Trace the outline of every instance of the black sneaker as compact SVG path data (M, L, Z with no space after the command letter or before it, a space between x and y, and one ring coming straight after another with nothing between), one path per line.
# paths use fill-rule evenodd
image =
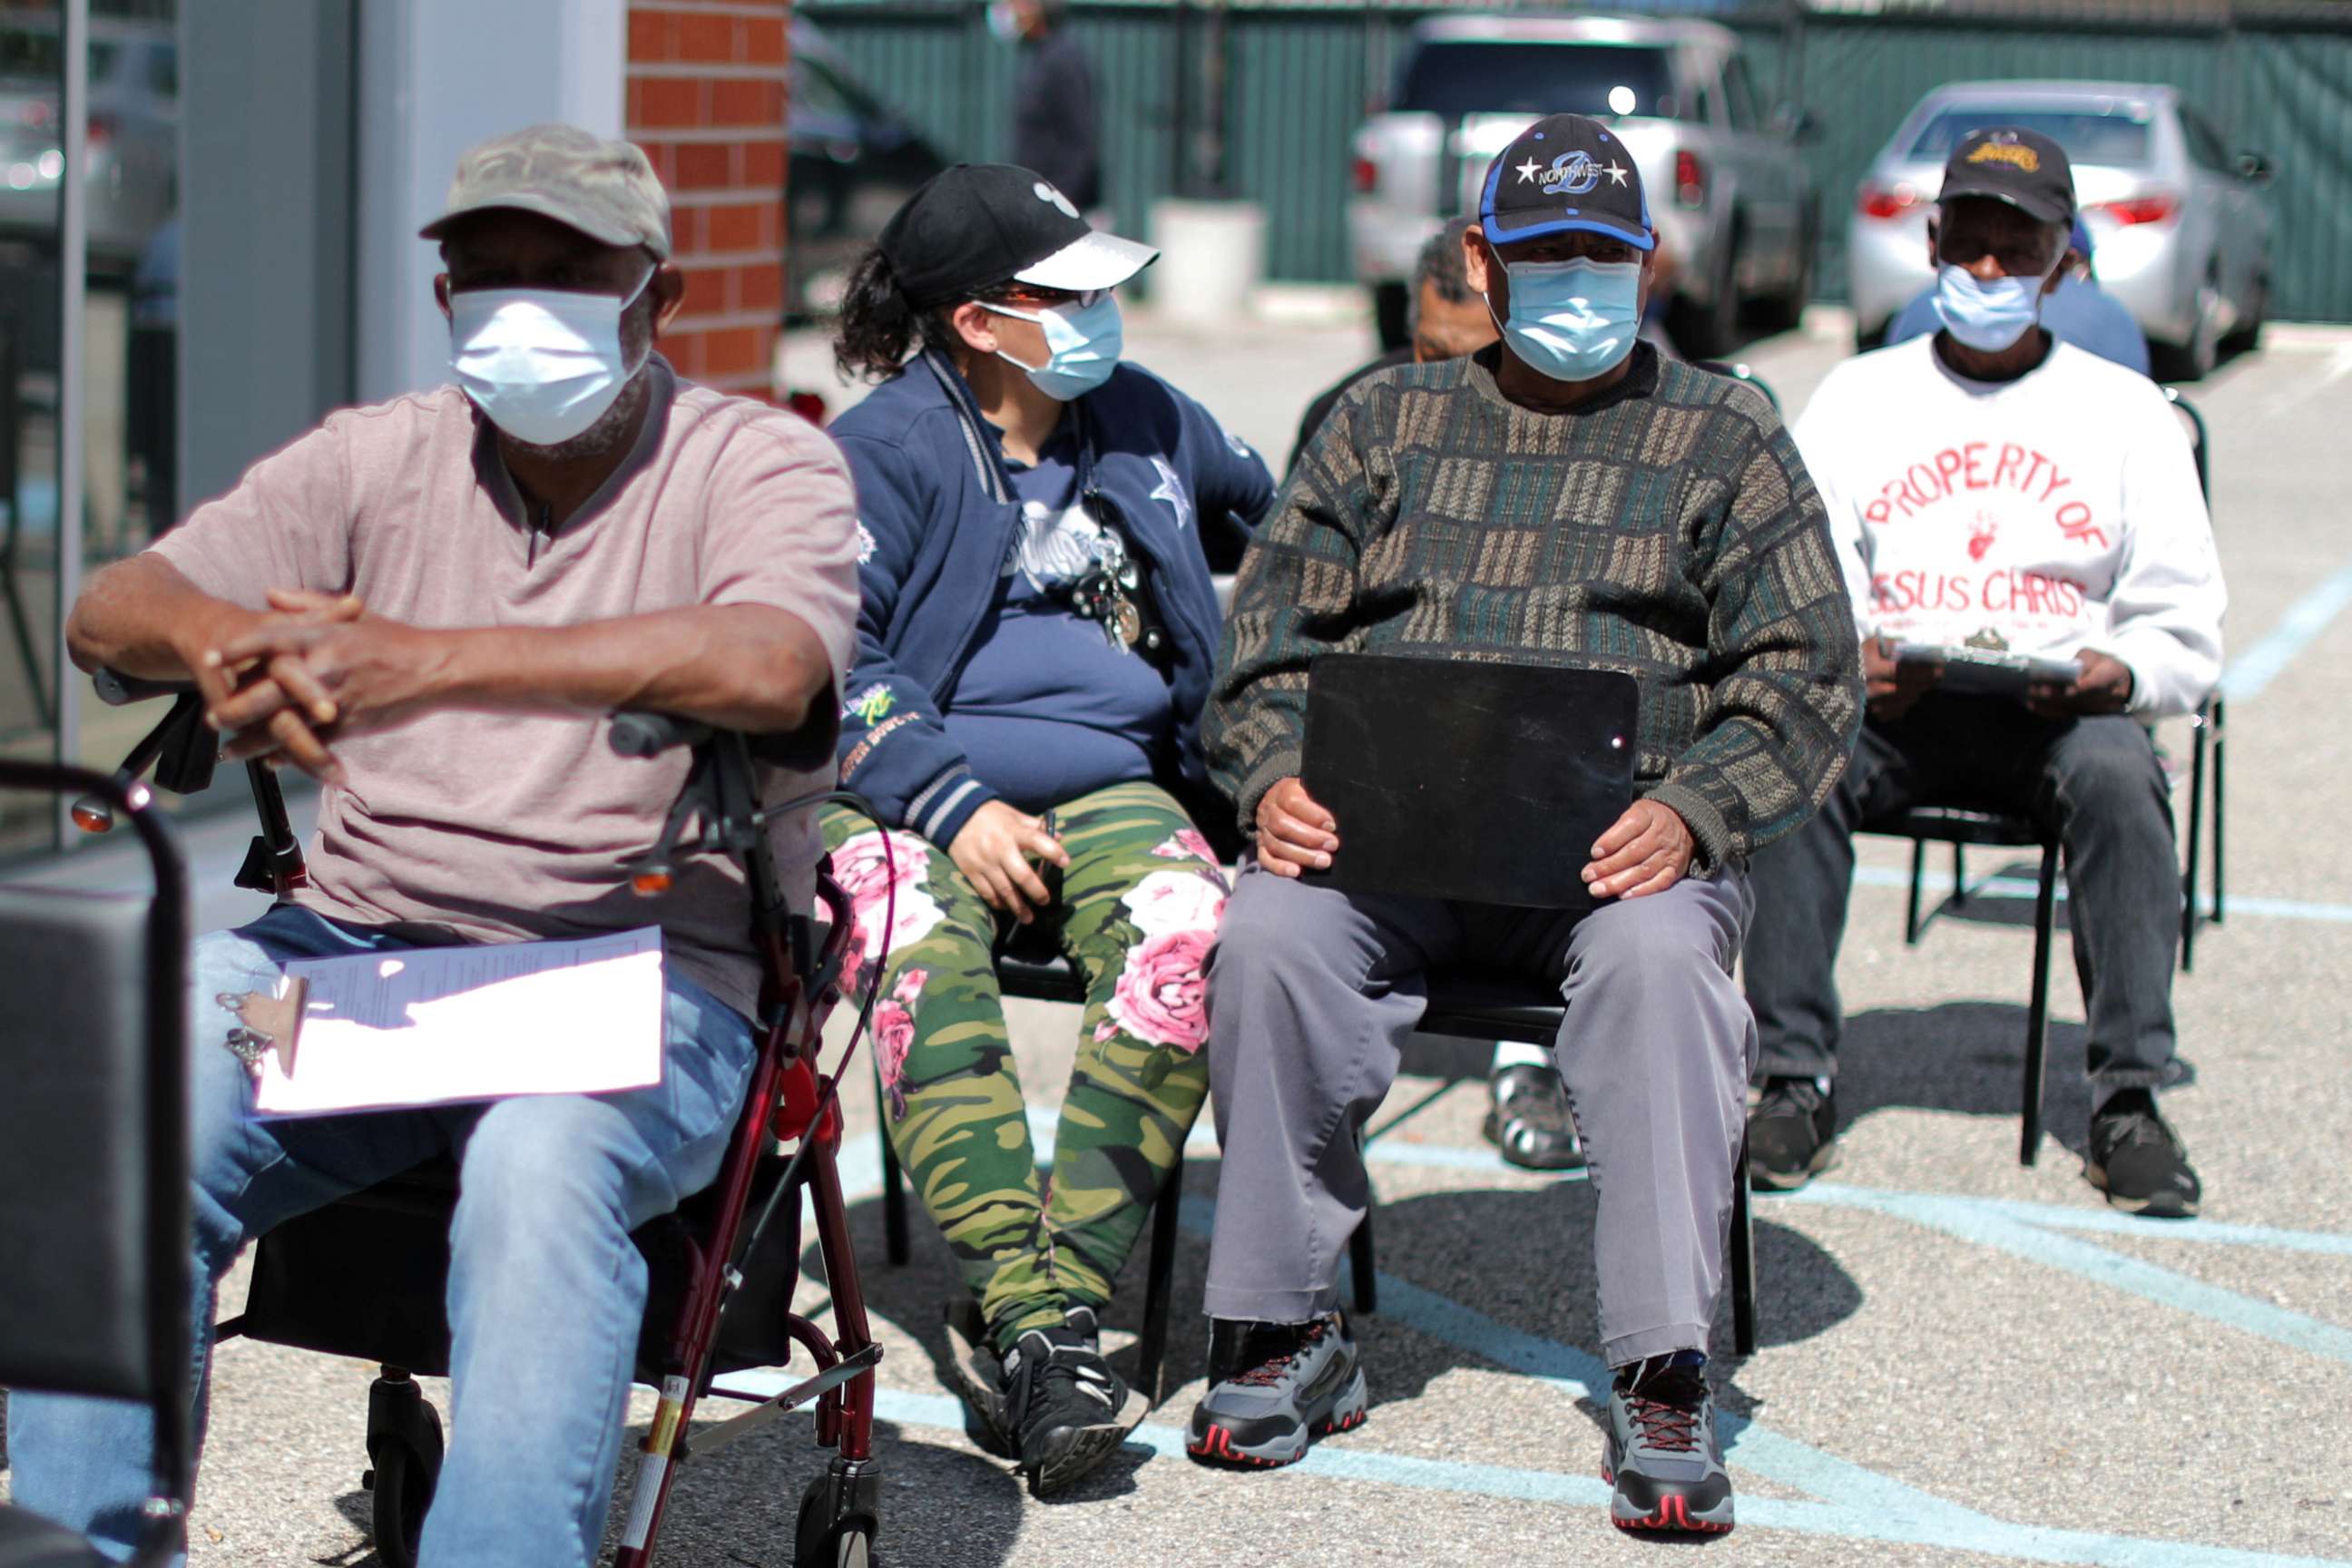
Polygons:
M1003 1362L1003 1425L1017 1454L1017 1468L1029 1476L1031 1495L1040 1497L1070 1486L1109 1457L1125 1438L1130 1424L1121 1419L1129 1391L1100 1353L1095 1315L1088 1308L1069 1309L1063 1328L1029 1330L1021 1335Z
M1368 1394L1354 1342L1340 1314L1335 1311L1299 1325L1213 1321L1208 1389L1191 1417L1187 1450L1195 1459L1231 1466L1276 1467L1302 1459L1314 1438L1359 1426L1366 1417Z
M1814 1175L1833 1166L1837 1161L1835 1098L1816 1079L1804 1078L1769 1078L1748 1118L1748 1173L1752 1188L1769 1191L1794 1191L1806 1185Z
M1703 1365L1658 1365L1655 1359L1621 1371L1613 1381L1610 1400L1602 1479L1612 1487L1611 1520L1621 1530L1720 1534L1734 1529L1734 1493L1723 1458Z
M1521 1168L1542 1171L1562 1171L1583 1167L1585 1160L1559 1074L1551 1066L1522 1063L1494 1072L1490 1079L1490 1109L1482 1130L1486 1139L1497 1146L1505 1162Z
M2153 1218L2184 1218L2197 1215L2201 1199L2200 1180L2189 1162L2181 1141L2156 1110L2153 1096L2144 1090L2126 1090L2113 1096L2091 1120L2084 1174L2092 1185L2105 1193L2111 1206Z

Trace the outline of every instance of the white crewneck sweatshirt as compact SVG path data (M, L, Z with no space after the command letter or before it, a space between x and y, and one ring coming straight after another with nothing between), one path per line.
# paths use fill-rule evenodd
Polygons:
M1979 383L1958 376L1935 353L1933 334L1843 362L1824 380L1791 431L1825 502L1862 636L1955 646L1990 629L2014 653L2067 658L2091 648L2120 659L2135 678L2129 711L2146 720L2193 711L2219 680L2225 592L2185 426L2158 387L2143 376L2059 342L2040 367L2011 383Z

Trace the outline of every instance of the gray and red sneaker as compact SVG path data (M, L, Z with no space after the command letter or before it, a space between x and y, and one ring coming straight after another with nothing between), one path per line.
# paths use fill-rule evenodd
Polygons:
M1723 1458L1703 1365L1677 1365L1657 1357L1619 1371L1611 1394L1602 1479L1612 1486L1612 1521L1621 1530L1720 1534L1734 1528L1734 1493Z
M1286 1465L1303 1458L1312 1439L1359 1426L1366 1417L1368 1394L1356 1347L1341 1314L1334 1311L1298 1325L1213 1321L1208 1390L1192 1415L1187 1447L1191 1456L1204 1462L1261 1468Z

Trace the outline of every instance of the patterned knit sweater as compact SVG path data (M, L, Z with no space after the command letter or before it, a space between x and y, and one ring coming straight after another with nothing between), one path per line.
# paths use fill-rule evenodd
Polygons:
M1862 709L1858 637L1822 505L1790 437L1764 396L1731 379L1666 362L1643 344L1622 382L1595 402L1565 413L1538 413L1507 402L1496 384L1497 348L1464 360L1383 370L1354 386L1301 458L1242 568L1204 734L1213 777L1234 799L1245 829L1267 789L1301 771L1308 661L1326 650L1374 651L1630 672L1641 685L1636 787L1685 819L1707 866L1736 862L1801 824L1827 795L1853 746Z

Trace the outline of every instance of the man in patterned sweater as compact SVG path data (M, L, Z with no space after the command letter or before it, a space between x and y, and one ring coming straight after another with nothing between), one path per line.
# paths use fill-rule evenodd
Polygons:
M1367 1180L1353 1130L1384 1095L1423 1008L1420 972L1472 952L1556 984L1570 1007L1555 1052L1587 1139L1596 1186L1599 1337L1615 1375L1605 1461L1622 1527L1723 1531L1733 1518L1703 1366L1723 1265L1756 1028L1732 973L1750 908L1744 865L1758 847L1803 823L1828 794L1854 742L1862 700L1851 613L1822 509L1791 443L1761 395L1634 344L1656 240L1632 156L1600 122L1559 114L1523 132L1488 172L1466 262L1504 339L1469 359L1384 370L1352 388L1305 455L1244 564L1205 733L1211 770L1256 834L1256 858L1231 900L1210 980L1212 1089L1224 1160L1205 1301L1213 1321L1210 1389L1192 1421L1196 1457L1265 1465L1301 1458L1311 1436L1355 1425L1367 1401L1354 1345L1336 1308L1339 1254L1366 1209ZM1563 879L1579 876L1600 903L1588 915L1349 893L1297 879L1339 854L1348 828L1306 794L1300 780L1308 660L1335 648L1627 671L1642 687L1636 802Z

